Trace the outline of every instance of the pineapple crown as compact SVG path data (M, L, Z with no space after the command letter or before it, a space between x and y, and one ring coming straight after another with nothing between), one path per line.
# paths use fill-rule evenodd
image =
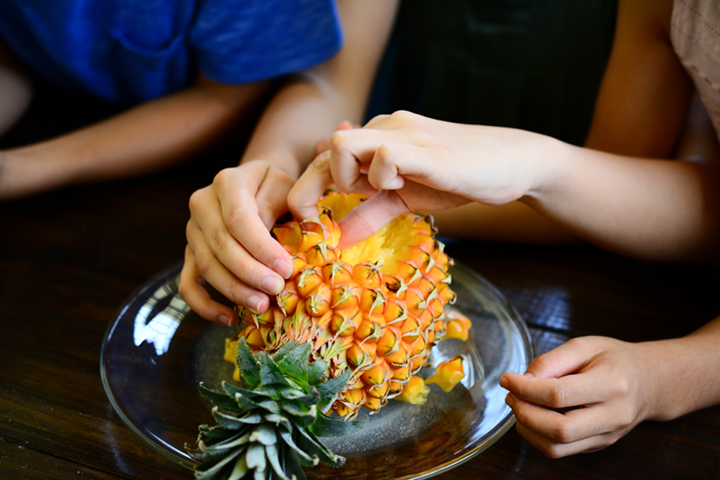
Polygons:
M217 422L216 426L200 425L196 448L186 447L191 456L201 462L196 468L196 478L202 480L237 480L245 478L272 480L306 479L302 466L314 466L322 462L337 468L345 462L344 458L331 452L318 438L322 436L342 436L354 433L365 426L366 421L345 421L328 417L321 410L332 403L346 384L351 374L349 370L334 378L327 379L329 364L321 359L310 362L311 344L288 342L271 356L265 352L252 353L244 338L239 338L237 364L241 373L241 387L222 382L223 393L209 389L199 384L200 393L215 403L211 413Z

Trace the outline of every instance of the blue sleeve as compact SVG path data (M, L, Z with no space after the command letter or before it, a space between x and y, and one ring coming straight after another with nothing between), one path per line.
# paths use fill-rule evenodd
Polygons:
M333 0L207 0L202 3L192 30L190 40L196 53L199 70L213 80L224 83L246 83L278 76L302 70L321 62L336 53L341 46L342 38L338 13Z

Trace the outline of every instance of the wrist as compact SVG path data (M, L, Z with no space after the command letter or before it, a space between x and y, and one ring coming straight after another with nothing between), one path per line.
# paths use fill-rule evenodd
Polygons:
M527 189L521 200L529 204L543 204L559 193L567 180L573 152L577 147L548 136L536 134L534 140L529 146L527 157Z
M642 343L638 344L640 357L644 362L644 375L647 386L646 392L647 400L647 409L643 419L658 421L667 421L672 420L699 408L703 396L702 391L703 382L713 381L710 374L706 378L702 378L703 367L695 362L692 358L699 358L689 354L698 350L687 337Z

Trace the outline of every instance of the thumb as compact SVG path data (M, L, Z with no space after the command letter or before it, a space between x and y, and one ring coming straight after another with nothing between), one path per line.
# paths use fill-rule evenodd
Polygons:
M584 340L579 338L569 340L569 341L537 357L532 361L527 370L526 375L543 378L559 378L563 376L575 373L586 365L593 357L595 353L595 349L587 348L589 347Z
M395 191L383 191L367 200L349 212L339 223L342 234L338 245L339 249L345 249L380 231L385 225L397 217L410 211L407 206Z

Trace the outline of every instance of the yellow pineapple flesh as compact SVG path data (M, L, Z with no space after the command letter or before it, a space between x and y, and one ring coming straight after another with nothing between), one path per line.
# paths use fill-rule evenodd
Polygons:
M394 220L373 236L341 252L337 247L341 232L337 222L367 197L330 192L318 204L320 215L300 222L294 221L275 226L272 233L293 257L294 273L266 312L257 315L246 309L238 308L240 332L226 344L226 359L234 363L237 350L237 339L242 336L253 351L265 351L271 354L288 342L312 343L311 360L323 359L330 364L329 375L333 379L349 369L353 372L348 382L332 404L330 410L347 419L354 418L361 406L376 412L393 397L416 403L424 399L427 389L419 377L413 378L424 364L433 345L447 334L454 338L467 338L468 321L444 315L445 305L455 302L455 293L450 289L451 278L448 271L453 262L444 252L444 246L434 238L436 232L429 217L409 213ZM407 384L419 393L402 392Z

